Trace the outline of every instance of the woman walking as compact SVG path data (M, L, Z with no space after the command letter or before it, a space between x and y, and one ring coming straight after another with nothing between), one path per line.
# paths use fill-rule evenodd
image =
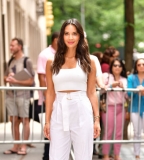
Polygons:
M50 139L50 160L68 160L70 151L71 145L73 145L75 158L77 160L92 160L93 144L93 138L100 136L99 115L98 103L95 86L96 69L94 60L91 60L89 55L88 46L84 39L84 32L79 22L75 19L69 19L63 23L58 41L58 48L54 60L47 60L46 73L47 84L46 99L46 123L44 129L44 133L47 138ZM94 124L93 121L93 116L94 118Z

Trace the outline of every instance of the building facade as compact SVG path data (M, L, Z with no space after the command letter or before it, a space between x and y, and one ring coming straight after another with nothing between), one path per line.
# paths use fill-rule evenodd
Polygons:
M43 1L45 0L0 0L0 65L1 63L0 72L0 86L4 86L4 71L6 67L6 63L9 61L11 54L10 55L9 45L12 38L17 37L23 39L24 45L24 54L32 59L35 68L36 68L37 58L40 51L46 47L46 40L45 19L43 15ZM4 91L0 90L0 121L3 121L4 99Z

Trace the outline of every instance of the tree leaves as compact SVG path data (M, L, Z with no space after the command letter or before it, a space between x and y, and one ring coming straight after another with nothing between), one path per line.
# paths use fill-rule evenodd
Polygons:
M83 3L85 7L85 30L87 34L87 38L89 43L91 53L97 50L95 47L95 43L100 43L102 47L98 50L104 51L105 47L111 45L115 47L123 47L124 45L124 26L127 25L131 25L124 22L124 5L122 0L111 1L105 0L88 0L90 1L82 0L52 0L53 4L54 17L54 25L52 29L52 31L56 31L60 30L60 28L63 22L64 21L70 18L77 18L81 23L81 4ZM132 27L135 27L135 35L136 39L135 42L135 46L137 49L137 44L143 40L142 32L144 27L144 23L142 23L144 16L144 1L142 0L137 0L139 1L135 1L134 5L135 9L135 25ZM110 38L104 39L104 38L104 34L108 34Z

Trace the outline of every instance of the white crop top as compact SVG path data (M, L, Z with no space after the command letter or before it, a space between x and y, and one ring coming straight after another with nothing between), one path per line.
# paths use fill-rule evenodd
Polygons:
M60 69L60 70L58 74L53 74L52 78L53 80L55 91L60 91L71 90L75 90L86 91L87 87L87 73L84 72L78 63L77 61L76 68L68 69Z

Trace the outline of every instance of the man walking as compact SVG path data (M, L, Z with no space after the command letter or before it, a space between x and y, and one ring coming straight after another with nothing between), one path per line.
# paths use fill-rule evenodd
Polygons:
M37 66L37 70L39 81L40 87L46 87L46 75L45 70L46 64L48 59L53 58L57 49L57 39L58 41L59 32L54 32L51 37L51 45L45 49L39 54ZM44 149L43 160L49 160L49 143L46 143L44 147ZM38 104L41 105L43 104L45 95L45 91L39 91L39 100ZM47 138L44 139L47 140Z
M9 62L7 69L5 73L4 81L10 85L11 86L32 86L34 82L34 71L31 60L27 58L26 62L25 59L26 58L23 53L23 41L19 38L13 38L11 41L10 45L10 49L12 54L12 58ZM10 117L12 132L13 139L17 141L21 139L20 138L19 125L21 121L23 125L23 140L28 140L29 138L30 129L29 124L29 109L30 91L18 90L10 90L6 92L6 105L8 112L8 114ZM20 147L18 144L14 144L12 148L4 152L4 154L12 154L16 153L21 155L25 155L27 153L26 150L26 144L22 144ZM25 76L19 76L20 73L25 74ZM26 63L26 67L24 70L24 60L25 62Z

